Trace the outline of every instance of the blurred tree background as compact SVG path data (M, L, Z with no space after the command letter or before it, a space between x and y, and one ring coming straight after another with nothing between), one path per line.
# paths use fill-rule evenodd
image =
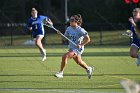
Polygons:
M103 24L114 23L119 24L119 23L123 24L127 23L128 18L130 15L131 9L130 5L126 4L125 4L124 0L68 0L68 16L70 17L71 15L80 13L83 17L84 23L93 24ZM63 24L65 20L64 17L64 1L66 0L1 0L0 3L0 22L3 23L13 22L16 23L21 23L26 22L27 19L30 15L30 11L32 7L36 7L38 9L39 13L39 14L48 15L56 24L58 23Z
M127 4L126 5L125 0L67 0L68 9L67 13L68 19L71 15L76 14L81 14L83 18L83 25L82 25L86 30L91 31L97 31L98 33L98 37L101 39L97 41L99 41L101 45L103 36L102 31L108 31L125 30L129 29L129 25L128 18L133 15L130 15L133 13L131 13L133 8L138 6L139 8L139 3L137 4ZM16 35L30 35L29 31L26 31L26 23L29 17L31 12L31 8L34 7L39 11L39 14L48 16L53 22L56 28L63 32L65 31L65 28L67 24L66 22L65 9L65 0L0 0L0 36L10 36L11 44L12 46L13 40L13 36L14 34L16 38ZM55 31L50 31L47 33L53 32ZM53 29L45 28L51 30ZM115 36L119 36L118 34ZM6 42L8 41L4 41L4 43Z

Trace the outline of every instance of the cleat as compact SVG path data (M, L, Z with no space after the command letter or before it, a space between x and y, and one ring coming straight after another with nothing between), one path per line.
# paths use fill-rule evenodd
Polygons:
M91 77L93 73L94 67L88 67L87 74L89 79L91 79Z
M63 73L61 72L57 72L55 75L55 77L59 78L63 78Z
M46 56L45 55L42 59L42 61L45 61L46 60Z
M42 52L42 61L45 61L46 59L46 52L45 48Z

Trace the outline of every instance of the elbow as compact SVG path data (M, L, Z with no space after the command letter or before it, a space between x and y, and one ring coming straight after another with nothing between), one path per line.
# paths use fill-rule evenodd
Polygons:
M90 37L89 39L88 37L88 44L91 40Z

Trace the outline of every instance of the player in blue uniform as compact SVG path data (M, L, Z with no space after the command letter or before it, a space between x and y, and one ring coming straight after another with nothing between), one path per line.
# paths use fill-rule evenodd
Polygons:
M140 46L140 28L138 28L138 24L137 24L140 20L140 8L135 8L132 13L133 13L133 19L131 16L129 19L130 22L132 26L131 25L131 30L133 33L132 43L130 49L130 56L133 58L137 58L136 63L137 67L138 66L140 65L140 55L138 53Z
M78 64L87 71L88 77L90 79L92 75L93 69L94 68L89 66L82 60L81 55L84 50L84 45L86 45L89 41L90 43L90 38L87 31L79 25L83 24L82 23L82 18L80 14L76 15L71 16L70 20L70 24L69 28L68 26L64 35L67 37L76 44L78 45L76 46L70 42L69 43L68 48L69 46L69 48L68 52L63 55L62 58L60 71L55 74L55 76L59 78L63 78L63 73L67 63L69 59L73 58L76 63Z
M50 22L52 24L51 20L46 16L38 15L38 11L34 8L32 8L31 15L31 16L28 21L28 28L31 32L32 30L33 38L35 39L35 43L39 49L42 56L42 61L45 61L46 59L46 51L43 46L41 41L43 38L45 33L43 24L43 20L46 20L47 18L48 22Z

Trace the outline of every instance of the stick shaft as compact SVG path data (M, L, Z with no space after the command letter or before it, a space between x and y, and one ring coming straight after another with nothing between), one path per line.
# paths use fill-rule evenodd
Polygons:
M60 33L60 35L66 39L74 45L77 46L77 44L76 44L67 37L64 35L57 29L53 26L50 27L55 30L55 31Z

